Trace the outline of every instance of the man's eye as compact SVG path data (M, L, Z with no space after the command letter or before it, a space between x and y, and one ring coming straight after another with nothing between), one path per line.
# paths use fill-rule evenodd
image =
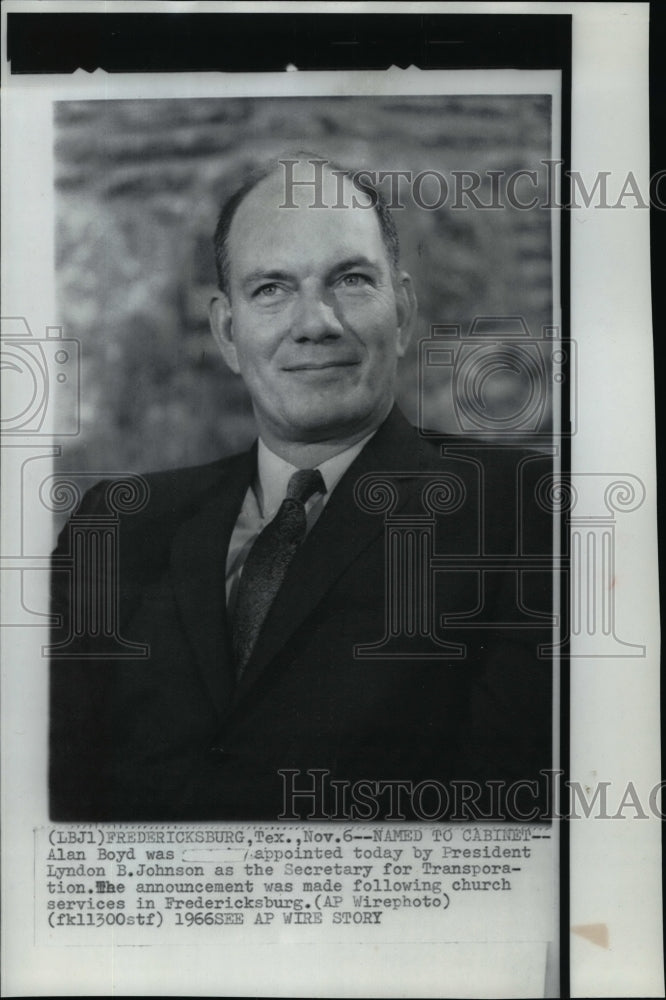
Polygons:
M368 284L369 280L365 275L357 273L350 273L342 276L341 281L341 285L346 288L360 288Z
M263 285L254 291L254 297L269 298L274 297L279 290L278 285L272 283Z

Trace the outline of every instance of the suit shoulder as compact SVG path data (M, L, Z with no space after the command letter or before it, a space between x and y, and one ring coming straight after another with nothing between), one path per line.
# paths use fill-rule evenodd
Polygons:
M204 464L142 473L140 477L146 486L150 497L150 506L155 510L163 508L174 509L190 502L193 497L197 497L218 485L229 473L233 474L234 467L242 456L235 455Z
M188 517L189 513L206 501L207 497L224 488L225 480L232 484L247 475L252 461L252 452L246 452L199 465L141 473L129 472L124 475L116 474L100 480L83 495L73 516L78 518L94 515L119 517L135 530L141 530L149 522L177 522ZM70 522L66 523L62 534L66 534Z
M195 515L199 510L226 490L237 491L250 480L253 457L252 451L206 464L139 474L134 473L101 480L85 494L76 511L60 531L55 555L61 555L71 551L71 533L76 522L79 530L95 529L100 517L117 523L125 574L150 572L162 566L167 558L171 541L181 525Z

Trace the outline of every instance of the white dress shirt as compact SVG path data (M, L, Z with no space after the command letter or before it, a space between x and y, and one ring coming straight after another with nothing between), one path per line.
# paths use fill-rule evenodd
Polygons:
M275 455L259 437L257 459L257 477L247 491L231 536L226 563L226 594L229 613L233 611L239 582L243 567L253 543L266 524L273 519L286 495L288 482L298 468ZM314 494L305 504L307 531L311 530L338 483L351 464L375 432L316 467L321 473L327 492Z

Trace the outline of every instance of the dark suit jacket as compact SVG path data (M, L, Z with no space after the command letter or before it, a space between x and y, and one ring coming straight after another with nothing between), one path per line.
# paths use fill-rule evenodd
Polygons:
M237 685L225 608L225 562L230 535L255 467L256 450L208 465L149 475L150 501L140 513L121 518L119 528L119 631L125 640L150 645L146 659L95 659L95 642L81 637L71 658L51 661L50 815L57 820L275 819L284 812L282 769L304 772L295 785L308 786L307 769L322 769L341 781L530 780L551 763L551 664L536 657L536 643L549 640L550 630L500 627L515 599L515 578L490 573L484 587L496 627L440 630L439 612L472 610L479 599L480 573L459 568L437 573L435 624L442 639L466 644L466 657L358 659L353 647L381 640L387 623L385 517L360 509L353 487L367 472L382 471L399 483L399 515L422 514L423 473L453 471L463 485L464 501L456 511L437 519L437 550L454 555L478 554L481 518L491 548L509 553L515 550L515 502L501 490L512 490L516 470L497 474L503 454L488 450L481 465L466 458L442 458L439 449L421 438L396 408L348 470L293 561L241 680ZM68 626L67 572L55 570L52 608ZM535 577L536 610L551 611L550 576ZM84 499L77 517L100 511L104 490L96 486ZM481 475L493 480L494 516L482 515ZM71 523L62 531L55 555L71 553ZM295 804L304 818L317 810L304 798ZM388 814L384 803L374 816Z

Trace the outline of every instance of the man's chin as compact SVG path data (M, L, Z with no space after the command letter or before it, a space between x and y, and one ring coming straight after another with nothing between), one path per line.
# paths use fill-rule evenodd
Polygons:
M292 440L310 443L331 440L357 439L371 432L379 423L379 419L373 419L373 414L365 408L358 406L338 406L330 408L307 407L292 416L289 421Z

